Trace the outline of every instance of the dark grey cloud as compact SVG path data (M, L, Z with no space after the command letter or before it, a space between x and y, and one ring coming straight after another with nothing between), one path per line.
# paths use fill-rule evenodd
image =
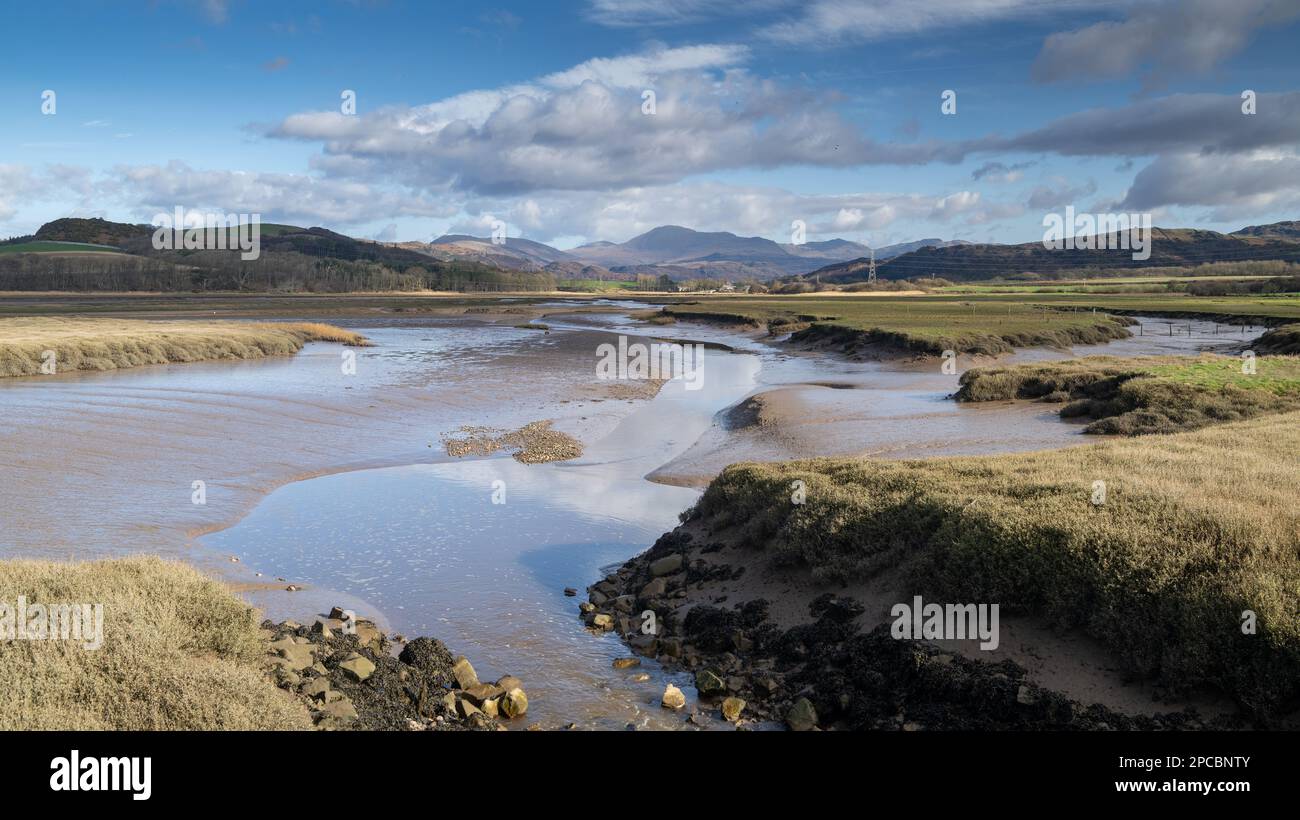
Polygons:
M1049 35L1030 72L1036 81L1051 82L1121 78L1144 72L1146 87L1158 86L1181 74L1206 72L1243 50L1257 31L1300 17L1300 3L1292 0L1167 0L1135 4L1125 20L1098 22L1075 30Z
M965 144L966 151L1021 151L1083 156L1138 156L1191 151L1235 153L1262 148L1300 144L1300 92L1257 95L1257 114L1242 114L1242 101L1238 96L1210 94L1179 94L1152 100L1142 100L1121 108L1090 110L1062 117L1043 127L1011 138L987 138Z

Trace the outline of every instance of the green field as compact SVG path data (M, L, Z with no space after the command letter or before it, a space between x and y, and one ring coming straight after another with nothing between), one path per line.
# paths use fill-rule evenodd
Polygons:
M1300 318L1300 295L1201 297L1171 294L996 294L900 296L860 296L838 295L665 298L652 300L664 304L664 312L684 320L747 322L766 326L774 332L800 331L812 325L824 337L839 328L910 350L937 354L945 349L977 353L1003 353L1014 347L1100 343L1112 338L1106 314L1203 317L1205 321L1253 323L1275 325Z
M10 245L0 245L0 254L33 253L123 253L120 249L111 246L72 242L46 241L32 241Z
M569 291L589 293L608 291L635 291L643 287L640 283L633 281L618 281L590 279L566 279L557 281L557 288L562 291Z

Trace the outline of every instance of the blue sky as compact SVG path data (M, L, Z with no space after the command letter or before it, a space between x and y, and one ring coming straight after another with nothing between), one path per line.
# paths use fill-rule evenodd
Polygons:
M1051 3L1040 0L731 0L585 0L483 4L355 0L273 2L246 0L85 0L16 5L6 11L10 39L0 63L0 236L28 233L49 219L72 215L138 221L177 208L244 213L376 238L426 240L446 232L486 233L493 219L506 221L510 234L566 246L597 239L620 241L662 223L788 240L795 219L806 224L809 240L840 236L879 245L931 236L1005 242L1037 240L1045 213L1063 210L1153 212L1157 224L1224 230L1295 217L1300 198L1300 94L1297 84L1300 0L1109 0ZM339 110L344 89L356 91L356 115ZM1244 89L1256 91L1256 115L1240 112ZM956 114L940 111L943 91L956 91ZM42 114L42 91L55 91L56 113ZM654 114L641 110L645 91L657 94Z

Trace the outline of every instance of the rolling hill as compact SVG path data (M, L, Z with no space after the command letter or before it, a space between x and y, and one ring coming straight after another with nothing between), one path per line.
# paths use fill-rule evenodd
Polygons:
M1284 222L1271 226L1257 226L1230 234L1194 229L1153 228L1150 259L1134 261L1131 250L1053 250L1044 247L1042 241L1014 245L972 244L922 247L881 262L878 254L877 276L884 279L912 279L934 277L963 282L991 279L997 277L1054 277L1065 271L1167 267L1193 267L1202 263L1274 260L1300 262L1300 236L1291 237L1286 231L1294 230L1295 223ZM860 258L822 267L801 278L825 283L846 284L866 280L869 266Z

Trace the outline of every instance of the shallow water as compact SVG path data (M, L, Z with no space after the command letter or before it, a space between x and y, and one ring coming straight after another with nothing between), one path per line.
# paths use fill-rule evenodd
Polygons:
M695 485L725 465L743 459L860 453L901 456L1025 449L1083 442L1077 430L1041 406L960 407L947 399L958 379L929 364L854 363L814 354L795 354L727 329L682 324L649 330L617 314L566 316L557 301L549 333L459 319L370 319L356 325L378 345L358 352L356 376L340 375L340 346L312 344L294 358L136 368L128 371L0 381L0 555L87 558L144 551L183 557L249 585L244 594L270 616L306 618L335 604L353 608L406 635L433 634L473 660L484 678L518 674L530 694L530 720L546 725L680 727L684 716L657 708L666 676L650 662L627 672L612 669L611 660L628 654L617 637L584 631L564 586L585 590L606 569L646 549L697 498L698 490L645 480ZM701 391L671 381L648 403L609 399L592 382L596 344L611 340L610 331L726 344L738 352L707 351ZM437 437L467 423L511 427L545 417L588 443L583 458L560 464L522 465L507 457L452 462L443 454ZM792 419L783 437L733 434L719 423L718 413L752 394L778 389L792 393ZM1115 354L1192 353L1208 345L1237 345L1243 337L1167 336L1164 322L1144 323L1145 336L1073 352ZM191 481L207 481L207 504L191 504ZM1063 351L1018 352L1020 360L1062 357ZM308 586L306 592L288 593L277 577Z
M686 449L711 425L715 413L741 397L752 388L759 363L755 355L727 355L709 363L709 378L700 390L688 390L683 382L668 382L659 395L630 414L577 461L527 466L507 457L341 473L285 486L272 494L236 526L200 539L208 547L308 584L346 591L381 609L390 628L407 635L432 634L471 659L484 680L512 673L523 680L530 697L529 719L551 727L576 721L581 727L620 728L632 723L653 727L679 726L683 717L656 707L666 678L650 661L637 670L612 669L612 659L630 654L614 634L598 635L582 628L576 602L585 600L585 587L602 576L601 569L640 552L675 525L678 513L694 502L699 492L645 481L645 473ZM564 587L576 587L584 598L565 598ZM637 684L632 676L648 671L652 680Z

